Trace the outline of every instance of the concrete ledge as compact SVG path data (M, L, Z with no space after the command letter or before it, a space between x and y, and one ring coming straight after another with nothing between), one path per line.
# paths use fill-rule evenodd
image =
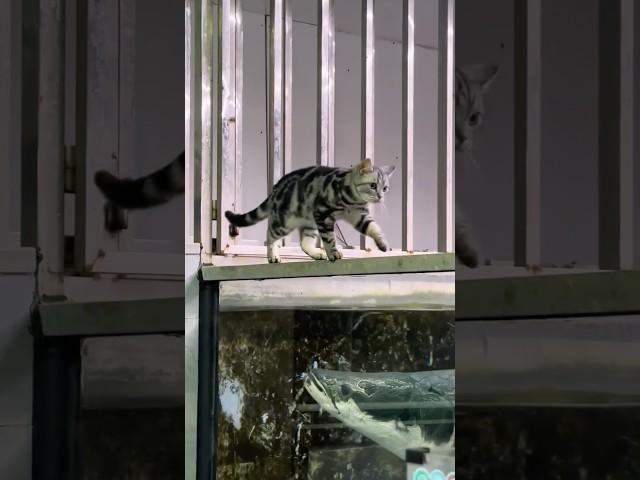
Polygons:
M85 303L69 302L46 303L39 306L39 318L42 334L46 336L94 336L117 335L153 334L162 333L184 333L184 297L153 299L114 302L89 302Z
M616 271L519 277L464 280L458 279L456 283L456 319L465 320L509 319L542 317L547 318L569 316L602 315L640 313L640 272Z
M433 254L420 254L354 259L343 259L335 262L307 260L303 261L277 264L266 263L250 265L226 266L202 266L202 280L211 281L257 280L286 278L322 277L339 276L419 273L455 271L454 253L435 253Z

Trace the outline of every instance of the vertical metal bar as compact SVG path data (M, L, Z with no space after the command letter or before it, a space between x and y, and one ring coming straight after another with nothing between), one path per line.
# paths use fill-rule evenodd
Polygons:
M515 7L516 35L516 47L514 51L515 73L515 124L514 207L514 263L519 266L538 265L541 261L541 229L540 225L541 191L540 165L541 161L541 0L518 0Z
M219 412L218 403L218 356L219 324L219 282L207 282L200 280L199 305L198 359L197 423L196 466L196 480L211 480L216 478L217 456L217 429Z
M268 139L268 151L267 188L269 192L280 178L292 169L292 162L291 151L292 139L291 135L292 129L291 117L292 113L292 23L291 2L287 0L270 0L270 19L268 33L269 52L267 65L268 71L268 118L267 122L269 134ZM288 237L279 242L281 245L288 241Z
M236 127L235 138L235 167L234 171L235 183L235 187L233 199L234 208L237 212L242 210L242 168L243 114L243 27L242 0L235 0L235 103L236 110L235 115L235 123Z
M33 434L32 475L33 480L75 480L79 479L78 451L78 417L80 406L81 360L80 349L80 339L64 337L56 338L47 338L37 333L34 344Z
M293 68L292 61L292 38L293 34L292 11L292 2L295 0L284 0L284 73L284 118L283 144L284 150L284 174L289 173L292 169L293 162L292 157L292 94L293 88L292 83L293 77L292 72Z
M455 51L454 47L455 37L455 0L439 0L439 42L438 46L439 60L439 89L438 104L439 108L438 123L438 251L454 252L454 209L455 187L454 124L454 83Z
M193 146L194 140L193 118L192 109L193 85L194 77L192 58L193 52L192 44L193 36L193 26L192 22L193 14L193 9L192 0L185 0L185 113L185 152L186 156L185 167L185 243L194 243L194 196L194 150Z
M328 93L327 97L328 131L328 165L331 166L335 165L335 81L335 38L336 34L335 27L335 0L329 0L327 12L328 16L327 21L327 31L328 35L327 44L327 52L326 67L328 74Z
M118 115L119 122L118 143L118 174L125 177L133 175L136 153L136 138L135 131L137 126L136 115L136 88L136 43L137 39L135 18L136 12L136 2L131 2L124 0L120 0L118 9L119 33L118 53L119 70L118 87L118 104L119 108Z
M623 24L632 19L623 19L623 15L630 8L626 4L623 11L623 0L606 1L600 0L599 7L599 167L599 267L605 269L623 269L623 229L627 228L624 223L623 203L633 199L624 197L630 193L629 185L623 176L631 167L629 160L630 145L623 146L623 140L628 142L622 122L630 120L623 104L629 102L626 108L632 108L633 103L623 97L623 88L627 88L626 81L622 77L627 73L623 58L622 46L629 38L623 39ZM628 238L629 233L625 231Z
M33 192L26 186L37 184L38 123L39 119L39 64L37 60L39 48L39 0L23 0L14 3L21 6L20 19L16 19L15 25L19 30L18 49L5 43L5 47L10 47L15 54L19 53L21 71L19 72L21 89L19 98L20 124L19 134L20 142L18 146L21 152L20 173L21 177L20 210L21 224L20 245L27 246L38 246L37 231L38 204L33 201ZM75 249L78 255L85 254L82 250L85 244L84 235L84 230L76 229ZM84 220L83 210L78 209L76 214L78 219Z
M64 270L64 193L61 188L64 184L64 158L63 154L64 136L64 74L63 70L64 48L64 13L61 3L57 0L40 0L39 79L39 98L38 147L37 160L38 246L42 249L43 260L39 265L41 293L55 295L63 293L59 276Z
M64 186L65 192L76 193L76 160L75 156L76 152L77 94L77 38L78 34L77 25L77 0L66 0L64 7L65 22L64 57L65 66L64 71L64 134L65 156L65 171Z
M334 11L334 0L318 0L318 39L317 43L318 51L318 87L317 114L318 118L317 133L317 161L318 165L334 166L334 109L335 87L335 34Z
M9 140L7 157L20 169L25 159L21 148L22 126L24 114L21 110L21 104L25 80L23 75L21 61L24 54L24 49L22 40L23 32L22 24L23 20L23 2L19 0L11 0L9 4L11 11L8 16L11 27L9 28L10 40L5 48L10 48L9 61L9 66L10 85L8 91L9 98L6 109L8 125L4 129ZM13 224L10 214L6 216L8 228L8 246L12 247L25 246L20 240L22 232L21 226L20 213L27 209L23 204L18 207L14 205L12 210L18 212L18 224ZM20 176L14 180L17 184L13 186L20 191L25 188L19 184L27 185L25 177ZM6 208L10 209L14 202L6 201ZM11 178L9 173L5 178ZM5 194L10 195L10 191Z
M212 97L215 93L212 88L213 64L213 11L214 5L213 0L202 0L201 9L201 77L200 81L201 87L201 132L201 182L200 227L202 248L205 255L211 255L213 249L212 240L213 236L212 231L213 210L212 193L212 172L214 155L212 149L213 122Z
M375 162L374 150L375 92L375 43L374 0L362 0L361 17L361 159L368 158ZM360 242L360 248L365 249L373 247L373 241L362 234ZM374 206L369 206L372 214Z
M191 204L193 210L194 232L194 241L202 243L201 195L202 159L202 124L201 120L202 114L202 0L191 0L191 6L191 64L192 70L191 75L190 122L192 131L191 142L191 148L193 152L192 175L194 200Z
M634 159L635 155L634 144L634 135L635 95L634 88L636 79L634 77L635 72L634 29L635 21L634 0L621 0L620 69L620 210L620 269L634 269L634 246L636 241L634 237L634 201L635 197L634 188Z
M541 40L542 28L542 0L528 0L527 5L527 33L527 137L526 160L527 206L526 210L527 220L527 259L528 265L539 265L541 260L541 112L542 50Z
M65 67L65 90L64 94L65 102L65 146L76 146L76 91L77 69L76 41L77 39L77 0L67 0L65 4L65 53L64 57Z
M403 38L402 51L402 161L403 179L402 202L403 206L402 227L402 250L407 251L413 250L414 231L413 218L413 164L414 142L414 42L415 37L414 32L414 0L403 0L402 34Z
M0 112L0 160L0 177L4 181L11 177L11 164L14 159L12 153L12 147L15 121L13 117L17 112L12 104L13 90L16 86L12 80L12 73L16 71L18 66L13 64L15 58L12 54L12 50L22 42L20 38L17 43L14 38L15 27L12 28L14 11L10 2L0 2L0 104L4 107ZM0 248L6 247L9 242L8 235L10 228L11 191L7 183L3 183L3 187L0 193Z
M284 93L284 18L285 0L271 0L270 7L271 17L269 43L269 91L268 95L269 101L269 138L268 161L268 189L269 193L284 173L284 125L283 121Z
M217 192L218 196L217 209L219 213L217 217L217 252L222 253L232 242L229 232L229 224L224 215L225 210L235 210L236 178L236 116L237 112L236 97L236 4L235 0L219 0L219 54L218 58L219 66L219 81L218 96L219 100L218 129L218 159Z
M89 42L88 26L89 22L89 2L78 2L77 7L77 40L76 50L77 60L76 71L77 75L76 82L76 112L77 118L82 119L83 124L82 128L76 128L75 194L75 223L74 227L75 231L73 254L73 260L74 268L78 271L85 271L85 266L87 239L87 214L88 204L87 159L88 111L88 64L89 56L88 52Z

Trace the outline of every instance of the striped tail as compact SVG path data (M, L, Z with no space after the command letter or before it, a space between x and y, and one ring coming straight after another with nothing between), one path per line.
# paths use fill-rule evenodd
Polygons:
M167 165L149 175L134 179L121 179L105 171L100 171L95 174L95 182L105 197L120 208L129 209L141 209L148 208L163 204L175 197L184 193L184 168L185 156L183 151L177 158Z
M479 263L479 256L478 252L467 226L465 224L456 222L455 227L455 250L456 256L462 263L464 265L470 268L476 268Z
M268 217L270 209L270 201L268 197L256 208L244 214L236 214L230 211L225 211L225 216L233 227L245 227L253 225L263 220Z

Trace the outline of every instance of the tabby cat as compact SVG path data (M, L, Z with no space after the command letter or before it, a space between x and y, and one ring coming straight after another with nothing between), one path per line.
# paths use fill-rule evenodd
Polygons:
M482 123L484 112L483 98L497 74L498 70L496 66L488 64L481 64L456 68L455 103L455 143L456 153L468 152L472 145L472 139L473 133ZM456 256L466 267L475 268L479 262L479 251L471 233L471 229L460 209L456 207L455 239L456 245Z
M333 261L342 257L336 246L334 231L337 220L345 220L361 233L371 237L381 251L386 251L388 246L382 231L369 214L368 204L381 202L389 189L389 180L396 167L391 166L375 167L369 159L365 159L353 168L337 168L322 166L302 168L283 176L277 183L267 198L256 208L245 214L236 214L226 210L225 215L233 227L246 227L268 218L267 241L267 256L270 263L280 263L277 241L297 229L300 235L302 250L312 258L317 260L326 259ZM316 246L318 231L325 250Z

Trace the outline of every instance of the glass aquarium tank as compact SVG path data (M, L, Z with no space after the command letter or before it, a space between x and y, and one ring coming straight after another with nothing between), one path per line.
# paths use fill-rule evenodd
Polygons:
M220 283L220 304L218 374L217 478L306 479L407 479L406 449L427 448L427 470L439 470L443 478L453 478L455 469L454 440L455 373L454 272L282 279Z
M546 268L544 273L506 277L496 277L457 281L456 339L459 386L457 390L456 426L460 434L457 451L458 474L463 478L473 480L496 478L585 480L600 479L632 480L640 478L640 358L637 345L640 340L640 298L638 294L640 272L623 271L566 273L559 269Z

